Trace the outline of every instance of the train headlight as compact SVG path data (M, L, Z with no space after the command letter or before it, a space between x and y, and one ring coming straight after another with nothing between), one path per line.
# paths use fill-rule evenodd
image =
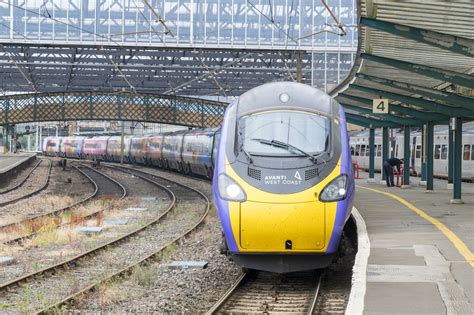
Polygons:
M231 201L239 201L241 202L246 200L246 196L243 190L235 181L225 174L219 174L218 179L218 189L220 197L223 199Z
M326 202L337 201L345 199L347 193L349 180L347 175L341 174L329 183L321 192L319 197L320 201Z

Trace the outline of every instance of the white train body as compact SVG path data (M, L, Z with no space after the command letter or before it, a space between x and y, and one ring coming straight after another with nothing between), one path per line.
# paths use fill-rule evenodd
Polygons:
M434 141L434 176L443 178L448 176L448 126L438 126L435 128ZM462 178L465 180L474 180L474 124L466 124L463 129L462 142ZM369 131L363 131L356 134L351 135L350 140L351 149L353 162L357 162L360 168L369 169ZM421 174L421 162L422 152L421 146L422 140L420 131L410 133L410 148L411 152L410 159L410 165L412 173ZM393 157L403 158L404 154L404 141L403 132L395 132L395 129L390 137L389 157ZM380 171L382 163L382 137L381 133L378 129L375 135L375 170Z

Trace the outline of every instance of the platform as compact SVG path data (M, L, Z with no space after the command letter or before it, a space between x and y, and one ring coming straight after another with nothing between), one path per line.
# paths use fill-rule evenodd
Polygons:
M366 179L358 179L355 206L365 222L370 243L370 251L366 267L365 298L361 298L364 314L472 314L474 302L474 264L472 251L474 247L474 183L462 183L464 204L454 205L450 203L453 190L446 189L446 180L435 180L434 193L426 193L425 187L419 186L419 178L412 178L412 187L408 189L401 189L397 187L388 188L380 183L380 174L376 174L376 183L367 183Z
M19 154L14 154L0 155L0 181L2 184L4 180L10 176L14 175L17 172L27 167L32 161L36 159L36 153L21 153Z

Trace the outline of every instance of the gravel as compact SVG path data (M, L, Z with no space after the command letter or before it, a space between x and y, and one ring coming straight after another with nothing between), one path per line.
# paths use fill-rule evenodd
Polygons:
M53 166L51 171L50 182L47 188L38 194L6 206L0 208L2 215L0 219L0 227L6 225L22 221L38 215L46 214L70 205L89 195L93 192L93 187L89 180L75 170L70 168L63 172L58 166ZM30 191L44 182L48 167L48 160L45 160L27 181L20 189L29 189ZM11 196L9 193L2 196ZM70 184L68 178L72 179ZM34 174L41 171L41 174Z
M140 179L119 172L109 171L108 175L133 188L129 192L129 197L122 201L96 200L74 210L76 223L57 229L52 226L46 228L34 238L19 245L7 246L0 246L0 255L12 255L17 259L17 263L6 268L0 269L0 284L25 274L30 273L72 257L92 248L92 246L104 243L127 233L160 215L170 202L168 195L163 190ZM105 231L94 237L89 237L77 232L77 226L103 226ZM121 219L129 218L129 224L117 227L103 223L105 219ZM130 206L137 204L150 210L136 215L123 210ZM99 210L106 210L98 218L84 221L79 220L82 216ZM151 194L162 197L159 202L142 200L142 191L146 197Z
M228 289L235 281L241 273L241 269L219 252L219 246L221 242L221 227L213 207L203 225L179 244L160 261L149 266L142 273L148 276L151 281L140 281L133 275L125 280L105 285L93 294L89 294L84 300L71 306L70 310L79 310L87 313L91 312L120 313L185 313L190 314L203 313L209 309ZM210 182L152 169L145 169L151 173L166 177L202 191L210 198L211 192ZM205 269L171 269L166 265L174 260L190 260L207 261L209 266Z
M27 177L32 170L40 161L35 160L32 162L25 168L14 174L4 182L0 183L0 194L1 194L19 184Z
M35 169L31 175L22 186L16 189L4 194L0 194L0 203L3 203L12 200L16 199L21 198L25 196L33 191L43 189L46 180L48 176L49 169L51 161L45 160Z
M116 246L112 246L93 255L75 262L73 268L47 275L25 285L11 289L9 293L4 292L0 293L0 300L8 307L4 310L8 313L31 312L64 297L68 294L128 265L132 264L144 257L154 252L192 226L199 218L203 211L193 203L184 202L171 214L167 216L158 224L149 227ZM88 246L97 246L99 242L99 237L91 237ZM111 232L128 226L110 228Z

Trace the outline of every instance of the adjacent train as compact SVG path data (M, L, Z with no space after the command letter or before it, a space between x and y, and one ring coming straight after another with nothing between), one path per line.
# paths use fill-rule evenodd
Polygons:
M215 165L213 185L213 196L225 237L227 251L236 263L244 268L263 270L281 273L322 268L329 265L338 248L344 226L351 212L354 195L354 181L351 169L351 155L343 108L333 98L321 91L303 84L292 82L274 82L257 87L240 96L238 100L227 108L224 118L220 142Z
M188 174L194 174L211 178L213 173L213 167L217 149L217 143L219 139L219 129L215 128L187 130L148 136L128 136L124 137L123 155L125 162L137 163L169 169ZM121 161L121 136L111 136L85 137L78 136L76 137L48 137L43 140L42 150L45 155L94 160Z
M436 126L434 133L434 167L433 172L436 177L446 178L448 174L448 126ZM462 176L463 180L474 181L474 123L468 123L463 125L462 146ZM369 139L369 135L368 131L362 131L351 135L350 142L352 158L361 168L368 169L369 165L369 160L370 148L368 143ZM411 132L410 141L410 165L413 174L421 174L422 142L421 131ZM404 155L404 138L402 132L395 132L390 142L389 151L389 156L402 158ZM375 156L375 170L380 171L382 163L382 139L381 132L377 131L375 135L375 144L374 148Z

